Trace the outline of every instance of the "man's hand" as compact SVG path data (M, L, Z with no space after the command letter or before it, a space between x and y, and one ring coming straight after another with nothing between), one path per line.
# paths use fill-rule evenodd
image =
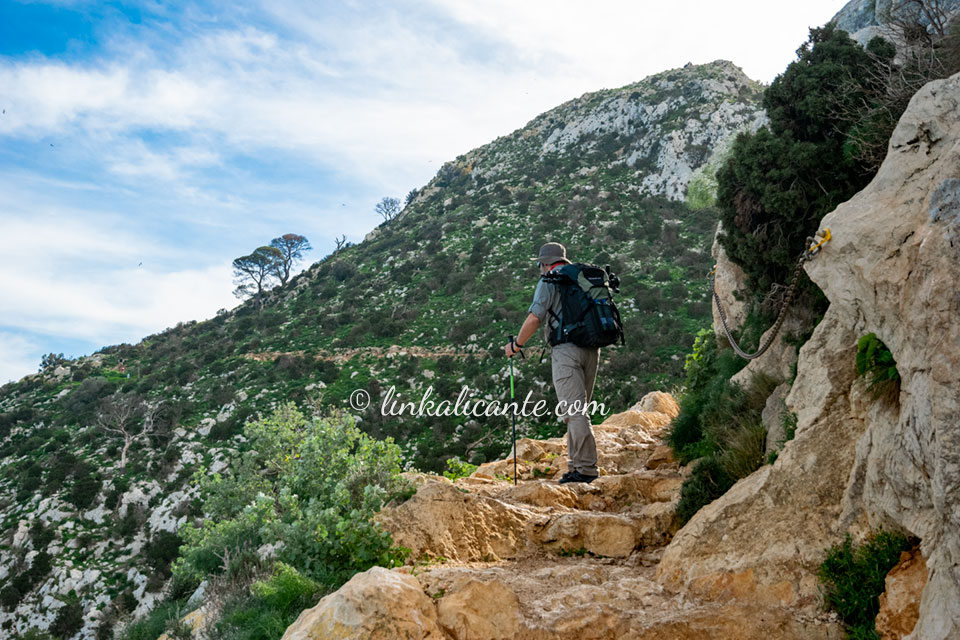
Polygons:
M507 357L512 357L519 352L520 344L526 345L528 341L534 334L540 323L540 321L536 315L529 313L522 326L513 344L518 350L514 350L511 346L511 342L505 345L504 350Z

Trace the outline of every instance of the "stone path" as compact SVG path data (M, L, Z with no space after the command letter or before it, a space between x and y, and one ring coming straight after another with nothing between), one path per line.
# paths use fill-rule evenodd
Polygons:
M705 603L668 592L656 579L657 562L676 529L675 512L685 474L663 442L664 432L679 410L671 395L653 392L634 407L595 426L601 476L591 484L557 484L566 469L564 440L522 440L517 444L519 485L512 484L513 458L482 465L472 476L452 482L437 476L417 476L418 494L401 505L385 508L376 519L393 534L396 543L411 549L410 565L390 571L378 568L361 574L303 614L286 632L284 640L335 638L537 639L644 638L663 639L842 638L838 628L819 619L803 619L786 610L733 602Z

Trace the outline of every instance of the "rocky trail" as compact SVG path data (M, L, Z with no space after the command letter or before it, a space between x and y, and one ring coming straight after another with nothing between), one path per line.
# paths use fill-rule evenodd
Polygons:
M418 491L408 502L383 509L377 519L393 534L395 542L412 550L409 565L392 570L377 568L357 575L339 590L302 613L284 636L284 640L343 638L529 639L672 638L841 638L843 633L828 618L796 613L788 609L734 601L708 602L671 592L656 579L659 559L676 530L675 512L685 472L662 441L666 427L679 410L672 396L658 392L647 395L638 405L595 426L601 476L591 484L557 484L566 469L564 440L522 440L517 444L519 484L512 484L513 458L484 464L468 477L453 482L438 476L417 475Z

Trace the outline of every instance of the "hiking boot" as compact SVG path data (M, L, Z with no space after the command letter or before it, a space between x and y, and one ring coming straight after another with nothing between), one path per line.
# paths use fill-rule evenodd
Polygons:
M597 476L585 475L577 471L569 471L563 475L559 481L559 484L572 483L570 482L585 483L589 483L597 478Z

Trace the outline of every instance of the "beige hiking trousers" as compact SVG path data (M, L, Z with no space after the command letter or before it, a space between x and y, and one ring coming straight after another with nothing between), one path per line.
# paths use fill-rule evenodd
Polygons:
M592 398L597 373L599 354L599 348L590 349L579 347L571 343L564 343L552 347L551 355L553 380L558 400L558 410L566 412L560 417L567 425L568 468L585 475L598 476L596 442L592 431L590 414L583 411Z

